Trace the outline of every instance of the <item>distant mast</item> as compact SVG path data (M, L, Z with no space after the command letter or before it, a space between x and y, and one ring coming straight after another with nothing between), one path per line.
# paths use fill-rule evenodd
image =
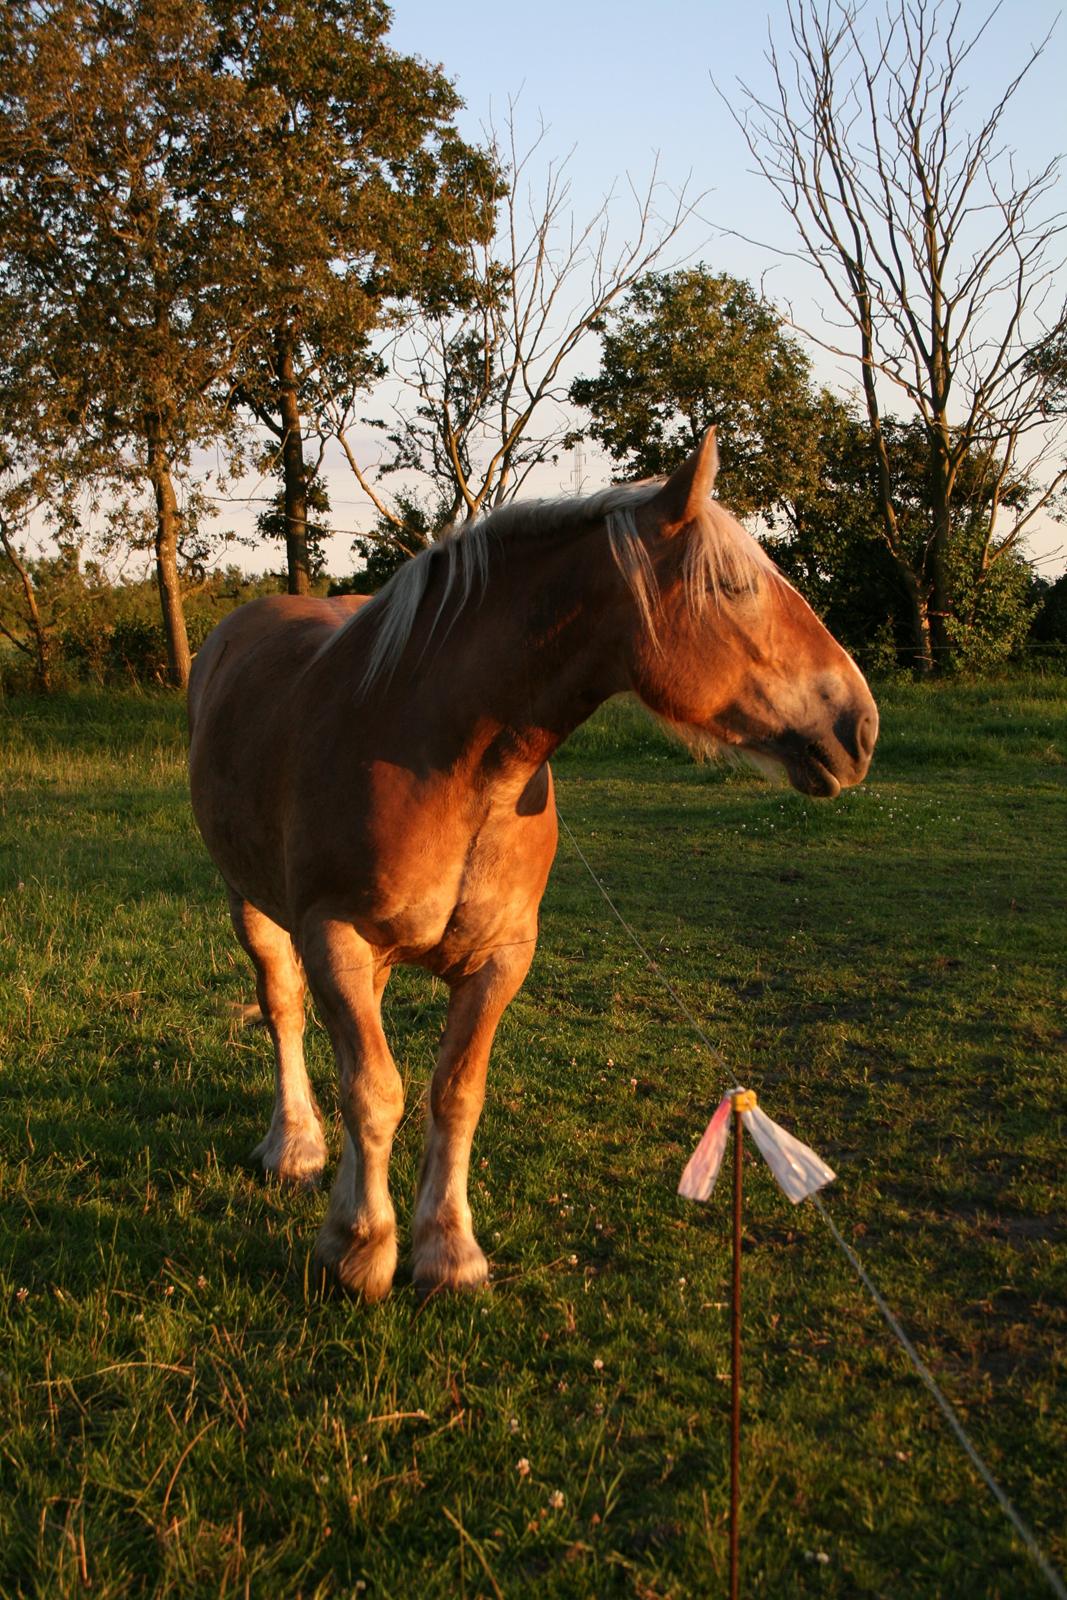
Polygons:
M572 484L575 495L580 495L584 492L585 472L584 442L579 438L574 448L574 457L572 471Z

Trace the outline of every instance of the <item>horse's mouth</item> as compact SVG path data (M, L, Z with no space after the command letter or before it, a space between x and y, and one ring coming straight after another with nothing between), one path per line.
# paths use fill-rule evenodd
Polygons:
M800 758L787 759L786 768L792 786L801 792L815 798L835 798L840 794L842 786L839 780L820 757L813 751Z
M786 748L767 746L751 753L757 757L757 764L763 767L765 762L771 763L786 775L791 786L800 792L814 798L837 798L843 785L828 763L825 752L820 746L810 744Z

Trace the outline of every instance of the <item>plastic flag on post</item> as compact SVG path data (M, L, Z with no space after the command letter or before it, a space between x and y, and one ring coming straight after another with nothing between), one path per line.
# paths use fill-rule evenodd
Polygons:
M684 1197L702 1202L710 1198L721 1167L731 1122L734 1130L733 1261L731 1312L731 1410L729 1548L729 1600L739 1600L740 1457L741 1285L742 1238L742 1127L746 1125L784 1193L794 1205L835 1178L835 1172L808 1147L793 1137L758 1108L755 1092L737 1088L724 1095L682 1175L677 1191Z
M737 1088L727 1093L720 1102L705 1132L684 1171L678 1187L679 1195L697 1201L710 1199L723 1160L734 1101L743 1097L745 1103L737 1107L743 1124L751 1134L783 1192L794 1205L836 1178L836 1174L813 1150L795 1138L758 1108L754 1092Z

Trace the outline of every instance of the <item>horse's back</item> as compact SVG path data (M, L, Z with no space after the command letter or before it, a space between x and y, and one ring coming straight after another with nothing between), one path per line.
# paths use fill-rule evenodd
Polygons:
M359 595L320 598L308 596L273 595L253 600L235 609L212 630L193 660L188 693L190 731L194 734L209 703L235 690L244 679L258 699L289 688L301 670L345 622L371 598Z

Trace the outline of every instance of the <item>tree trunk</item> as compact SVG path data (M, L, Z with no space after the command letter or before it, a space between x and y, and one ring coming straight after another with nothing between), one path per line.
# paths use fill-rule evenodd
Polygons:
M927 677L936 671L935 643L932 637L931 620L927 599L915 574L910 568L898 561L898 567L902 575L908 596L910 611L909 620L912 634L914 655L914 669Z
M862 315L860 319L863 387L875 459L877 493L885 543L902 577L909 599L915 670L927 675L935 670L928 605L919 575L912 568L906 555L897 519L888 449L882 423L873 362L874 346L870 296L864 278L858 298Z
M937 436L931 440L930 487L930 506L932 525L928 564L930 583L929 629L934 671L942 674L951 668L953 648L948 625L953 609L949 563L951 544L951 515L948 452L949 447L947 423L943 428L944 437Z
M43 694L51 691L51 655L50 642L37 603L33 583L27 569L17 555L6 528L0 522L0 539L6 556L20 581L26 604L27 615L34 644L33 650L36 686ZM25 646L8 634L19 647L25 650Z
M307 530L307 477L303 448L302 428L294 366L294 340L291 328L283 327L278 330L276 338L278 405L282 427L282 455L288 584L289 594L307 594L310 588L310 566Z
M168 458L157 419L151 418L148 425L148 465L156 502L156 526L155 541L156 575L167 654L169 682L183 689L188 684L191 658L182 602L177 558L180 515Z

